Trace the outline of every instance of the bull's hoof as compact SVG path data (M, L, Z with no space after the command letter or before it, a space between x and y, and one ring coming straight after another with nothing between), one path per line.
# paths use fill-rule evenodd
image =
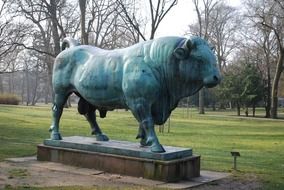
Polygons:
M52 124L49 129L49 132L52 132L54 127L53 126Z
M152 143L148 141L147 143L147 140L142 138L140 141L140 145L143 146L151 146Z
M109 138L104 134L96 134L96 140L99 141L109 141Z
M160 144L153 144L151 147L151 152L160 153L166 152L162 145Z
M136 139L142 138L143 139L145 137L141 135L143 134L138 133L140 134L137 134Z
M52 130L51 135L51 139L54 140L62 140L61 134L58 132L53 132Z

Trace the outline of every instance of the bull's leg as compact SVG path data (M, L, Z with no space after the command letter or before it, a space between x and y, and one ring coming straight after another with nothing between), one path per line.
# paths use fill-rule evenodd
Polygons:
M147 145L151 145L151 151L154 152L160 152L158 153L165 152L165 151L161 144L160 144L155 132L154 127L154 123L151 114L150 106L143 102L146 102L144 101L143 101L136 102L130 106L132 111L134 115L140 123L141 128L145 131L145 137L146 143L145 141L141 141Z
M92 134L96 136L96 140L99 141L107 141L110 139L104 134L103 134L96 121L96 117L95 110L89 109L89 110L85 115L86 118L90 125L92 130Z
M141 146L149 146L152 144L148 143L149 144L146 143L147 139L146 133L145 130L141 124L140 123L138 133L136 137L136 139L137 139L141 138L140 142Z
M107 113L107 110L101 109L99 109L100 118L105 118Z
M142 127L145 129L146 135L146 145L151 145L151 150L152 152L156 152L160 153L165 152L164 148L163 147L159 142L154 129L154 124L152 118L147 118L143 120L142 119L141 125L142 123Z
M55 94L53 107L52 108L52 114L53 118L52 120L52 124L49 130L51 133L51 139L56 140L61 140L62 138L59 132L59 123L62 113L64 105L68 97L68 95L62 94Z

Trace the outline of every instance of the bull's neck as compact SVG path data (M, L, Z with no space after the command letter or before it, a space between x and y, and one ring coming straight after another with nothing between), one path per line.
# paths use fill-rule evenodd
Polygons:
M166 87L170 105L171 110L173 110L181 99L192 95L199 91L202 87L202 82L200 81L190 81L186 82L181 80L179 77L179 70L178 64L173 63L169 63L165 68L165 78Z

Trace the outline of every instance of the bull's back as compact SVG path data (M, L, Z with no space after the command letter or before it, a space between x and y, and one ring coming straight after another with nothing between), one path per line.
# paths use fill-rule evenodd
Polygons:
M60 53L56 59L53 74L53 85L55 93L59 93L69 91L79 93L84 98L91 103L98 106L107 107L114 104L118 104L119 107L123 107L119 104L123 104L123 97L121 84L123 72L123 62L121 57L111 51L102 50L98 48L87 46L80 46L68 49Z
M101 54L97 54L92 56L87 62L77 67L77 70L71 82L80 95L93 104L98 106L107 107L111 106L115 104L120 105L120 107L124 104L122 88L123 66L123 62L121 57L114 56Z
M160 73L157 68L162 68L168 57L168 54L176 43L177 38L168 38L166 39L160 39L156 41L147 41L124 49L108 51L89 46L79 46L63 51L58 57L54 72L54 85L58 91L67 89L71 91L76 91L89 102L95 105L102 106L118 105L120 107L126 107L124 92L122 88L122 84L123 78L130 78L126 76L125 77L124 68L133 68L132 64L141 65L136 67L141 69L141 72L149 71L140 76L150 76L151 79L155 80L156 76L155 75ZM145 77L140 77L130 70L129 71L137 78L137 82L143 83ZM137 85L133 84L132 86L136 88ZM131 80L128 82L132 83L135 82ZM143 69L145 65L147 69ZM134 92L138 92L135 88ZM140 64L146 64L143 66Z

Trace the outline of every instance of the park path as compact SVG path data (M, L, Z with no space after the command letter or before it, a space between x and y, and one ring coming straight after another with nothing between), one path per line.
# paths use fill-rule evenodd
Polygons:
M71 166L67 166L59 163L45 162L40 162L36 160L36 157L26 157L22 158L12 158L0 163L0 189L4 189L6 187L43 187L66 186L100 187L105 187L117 189L117 188L122 189L126 187L129 189L148 189L151 187L155 189L159 188L174 189L186 189L191 187L196 190L223 190L228 189L232 190L245 189L260 189L260 183L252 177L253 180L243 180L237 179L225 173L202 171L202 177L192 181L185 181L178 183L166 183L164 182L132 177L106 173L98 170L82 168Z

